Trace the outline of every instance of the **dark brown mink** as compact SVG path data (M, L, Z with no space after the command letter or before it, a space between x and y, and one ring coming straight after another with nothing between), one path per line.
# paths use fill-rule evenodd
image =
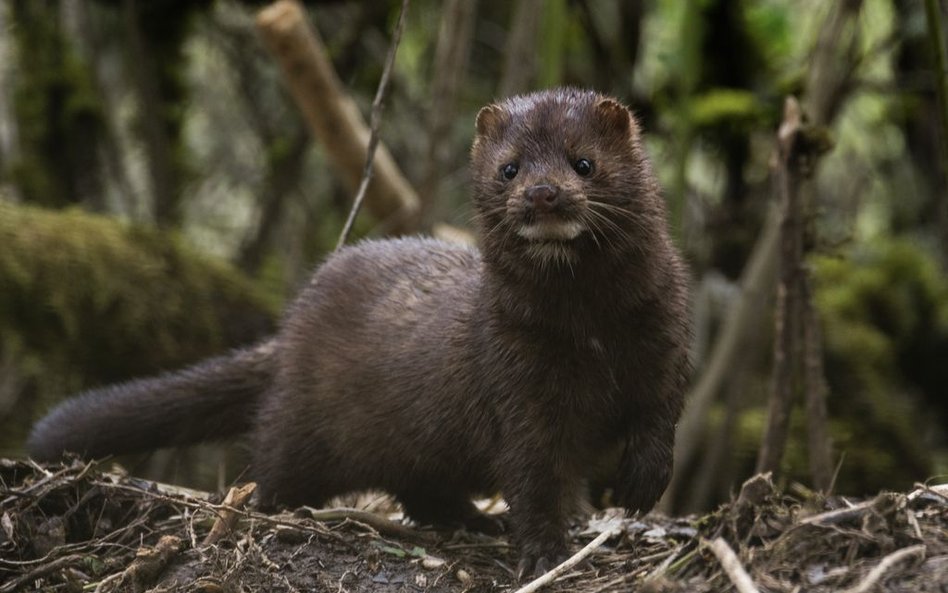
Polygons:
M251 430L254 476L264 503L319 505L335 494L377 487L393 493L416 522L486 527L490 524L473 506L471 496L501 490L510 506L509 523L521 553L520 574L542 570L565 555L568 522L581 497L585 479L619 448L624 451L615 476L616 500L630 510L648 511L660 497L670 477L674 436L688 370L689 323L686 270L667 232L665 209L633 115L616 100L593 92L566 88L515 97L485 107L478 113L471 162L481 250L421 238L363 242L329 256L288 310L279 333L266 343L172 374L88 392L62 404L34 427L28 448L37 458L56 459L65 449L96 456L225 436Z

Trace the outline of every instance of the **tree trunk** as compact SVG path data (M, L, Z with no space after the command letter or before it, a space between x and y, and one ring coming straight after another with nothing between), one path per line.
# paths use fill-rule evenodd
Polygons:
M302 130L292 141L291 147L282 154L269 158L264 186L260 194L261 214L256 230L242 246L238 258L238 265L246 273L252 275L257 272L276 232L287 199L298 184L302 174L306 155L310 144L309 135Z
M862 6L862 0L841 0L831 3L830 11L822 27L809 63L810 64L804 97L804 110L813 125L825 125L834 120L851 89L850 84L855 69L859 63L858 57L859 39L858 23L857 18Z
M181 180L174 162L173 149L174 142L164 124L165 103L162 99L158 81L159 73L147 37L143 34L141 18L137 0L123 0L122 6L129 53L127 66L132 75L133 86L139 102L138 121L145 150L149 181L152 197L154 222L161 228L170 228L177 226L181 220L180 199Z
M813 296L809 277L804 277L802 290L805 307L803 322L805 404L808 432L808 456L810 472L814 487L828 494L832 484L833 473L832 458L832 444L829 432L827 404L826 400L828 393L823 361L823 341L819 316L813 304Z
M777 291L773 386L768 412L768 423L759 453L756 470L759 474L770 471L777 475L786 443L794 395L799 388L797 367L794 363L800 359L801 345L802 316L804 309L802 289L803 261L803 226L800 200L801 170L798 138L803 120L799 105L793 98L787 100L783 122L778 133L778 166L775 177L781 208L779 260L779 281Z
M796 100L791 97L786 101L783 121L777 135L778 159L775 177L782 208L780 262L780 277L777 296L773 383L767 425L757 462L757 472L778 474L788 435L790 416L795 396L803 390L805 395L810 467L814 484L821 489L828 489L831 475L830 448L827 424L825 379L823 375L822 348L817 316L812 304L805 262L807 244L805 222L811 214L807 208L811 202L804 202L802 188L805 179L812 170L818 158L829 146L822 128L804 125L802 111Z
M433 210L439 195L440 182L451 159L451 128L456 115L457 95L466 72L473 34L477 0L446 0L443 6L435 54L430 117L428 132L429 143L425 175L420 194L422 201L420 219L422 228L430 226L433 221Z
M281 0L262 10L257 17L257 25L268 47L281 66L286 82L312 133L324 146L330 159L340 172L343 181L351 192L355 192L361 180L369 139L369 130L353 99L346 94L328 57L324 45L315 29L311 26L301 5L293 0ZM374 175L366 195L366 204L371 213L394 233L411 232L421 203L414 190L398 168L387 149L380 144L374 158Z
M544 0L519 0L515 7L506 43L504 68L498 95L505 97L526 92L530 90L536 78L537 70L536 61L540 18L543 12Z
M779 234L778 212L772 208L740 279L741 295L730 306L709 357L687 398L687 405L677 428L674 457L675 463L673 476L662 502L662 509L668 512L672 507L672 502L684 487L684 482L689 477L684 474L685 468L689 467L704 445L707 417L742 349L750 332L764 322L766 310L767 293L772 290L774 277Z
M932 61L935 72L934 79L935 93L938 100L939 122L941 126L940 140L938 144L938 152L940 156L942 179L948 178L948 60L945 55L945 44L942 23L943 13L939 0L925 0L926 16L928 27L928 34L931 47ZM933 189L937 206L936 215L939 226L939 237L942 247L943 255L948 261L948 196L944 186L940 185Z

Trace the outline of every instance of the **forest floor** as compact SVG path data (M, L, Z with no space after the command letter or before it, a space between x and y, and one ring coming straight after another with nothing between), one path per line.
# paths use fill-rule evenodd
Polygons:
M0 460L0 593L33 591L100 592L182 591L212 593L298 592L515 592L530 584L515 581L516 552L504 538L418 529L383 515L349 509L317 510L304 507L292 513L266 514L240 508L249 489L233 489L226 500L110 473L95 465L39 466L26 461ZM865 501L817 496L796 487L794 495L777 493L766 476L750 479L735 499L709 515L669 518L655 513L632 519L615 512L597 514L571 532L574 550L590 554L538 590L556 592L600 593L621 591L662 592L758 591L762 592L948 592L948 485L919 487L910 493L886 493Z

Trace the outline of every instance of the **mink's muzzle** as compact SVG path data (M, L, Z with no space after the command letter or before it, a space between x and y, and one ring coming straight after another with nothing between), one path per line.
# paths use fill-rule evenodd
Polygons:
M507 201L507 216L513 230L518 236L531 242L569 242L577 238L587 228L583 221L584 197L573 192L566 191L557 184L544 183L530 186L517 193Z

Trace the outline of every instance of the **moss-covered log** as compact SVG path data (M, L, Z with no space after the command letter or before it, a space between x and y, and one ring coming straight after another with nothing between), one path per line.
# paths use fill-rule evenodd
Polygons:
M232 347L250 342L272 331L279 304L229 266L188 249L177 236L74 210L54 211L0 202L0 377L0 450L15 454L32 420L52 403L78 389L172 369Z

